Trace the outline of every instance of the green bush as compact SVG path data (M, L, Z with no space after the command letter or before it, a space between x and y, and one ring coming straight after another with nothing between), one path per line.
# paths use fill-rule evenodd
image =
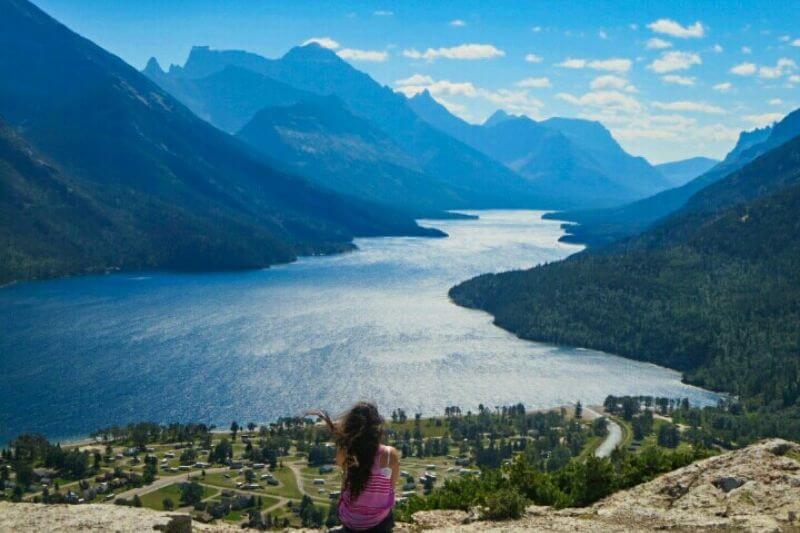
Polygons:
M516 491L510 488L503 488L485 497L485 509L484 518L491 520L497 520L516 519L521 517L525 509L527 501L523 495Z

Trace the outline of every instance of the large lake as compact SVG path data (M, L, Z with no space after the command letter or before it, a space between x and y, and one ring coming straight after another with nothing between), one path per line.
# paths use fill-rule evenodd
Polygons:
M440 413L446 405L459 405L463 409L523 402L529 408L551 407L571 402L598 403L608 394L646 394L688 398L706 404L717 400L712 393L682 384L676 372L598 352L526 342L492 325L490 315L454 306L446 295L453 284L481 273L527 267L563 258L580 248L559 243L559 222L541 220L541 213L521 211L480 211L480 220L424 221L449 233L446 239L382 238L359 240L357 252L337 256L305 258L295 263L259 271L207 274L142 273L84 277L13 285L0 289L0 443L23 431L39 431L52 438L76 437L105 426L139 420L211 422L220 425L266 421L316 406L337 411L360 399L374 399L385 413L402 406L409 412Z

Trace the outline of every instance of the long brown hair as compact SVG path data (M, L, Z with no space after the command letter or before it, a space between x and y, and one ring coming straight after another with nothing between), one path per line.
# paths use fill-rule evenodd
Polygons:
M351 496L355 498L360 494L367 482L382 438L384 421L375 405L367 402L359 402L335 421L331 420L328 414L321 410L310 411L309 414L319 416L326 424L330 430L336 446L344 453L343 476L343 490L349 488Z

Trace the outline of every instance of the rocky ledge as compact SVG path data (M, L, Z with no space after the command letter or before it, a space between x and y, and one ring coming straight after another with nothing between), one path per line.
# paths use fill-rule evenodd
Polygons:
M616 493L590 507L559 510L542 507L529 507L523 519L506 522L467 522L471 519L466 513L458 511L416 513L415 528L436 530L487 531L512 531L516 530L614 532L651 531L656 529L722 531L800 531L800 445L779 439L773 439L694 463L626 491Z
M701 461L662 476L629 490L617 493L587 508L556 510L543 507L529 507L524 517L518 520L505 522L472 521L473 517L462 511L436 511L415 513L413 524L400 524L397 531L513 531L518 530L612 532L651 531L655 529L722 531L800 531L800 445L777 439L772 439ZM242 531L239 527L200 524L183 515L108 505L54 506L0 503L0 531L149 531L158 530L174 533L194 531Z

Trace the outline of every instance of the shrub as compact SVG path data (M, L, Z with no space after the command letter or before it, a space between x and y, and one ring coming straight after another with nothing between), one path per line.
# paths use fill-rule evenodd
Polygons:
M485 496L485 509L484 518L491 520L499 520L516 519L523 515L527 501L526 498L516 491L510 488L504 488Z

